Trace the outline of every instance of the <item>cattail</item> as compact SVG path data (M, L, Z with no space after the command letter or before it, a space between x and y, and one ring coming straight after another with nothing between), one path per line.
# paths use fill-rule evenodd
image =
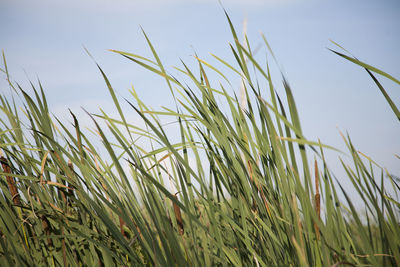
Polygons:
M258 190L260 193L265 206L268 214L271 218L271 212L269 206L268 201L267 201L265 196L263 190L259 184L258 185Z
M42 226L44 230L46 236L50 236L50 224L48 220L44 214L42 217L41 215ZM53 243L51 238L48 238L48 246L51 247L53 246Z
M19 206L21 205L20 196L18 192L14 178L12 176L6 175L6 178L8 185L9 190L11 194L14 205ZM11 169L6 158L3 156L1 156L0 159L4 173L11 174Z
M176 220L179 230L180 235L182 235L184 234L184 230L183 221L182 219L180 207L174 202L173 203L174 211L176 219ZM174 196L176 200L177 198L176 193Z
M125 231L124 228L125 223L121 216L119 216L120 230L121 234L126 238L128 239L128 236Z

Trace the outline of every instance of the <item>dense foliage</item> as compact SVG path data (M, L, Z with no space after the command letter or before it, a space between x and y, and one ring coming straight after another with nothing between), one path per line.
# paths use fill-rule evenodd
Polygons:
M164 78L175 100L175 107L154 111L143 103L132 88L132 99L127 100L130 110L123 108L104 72L99 68L119 115L113 118L104 113L89 114L95 126L92 132L82 130L79 119L71 112L72 127L50 115L43 87L38 83L31 95L10 79L5 59L3 71L14 94L13 98L1 96L0 146L3 152L0 185L0 257L1 265L20 266L132 266L143 265L166 266L334 266L342 265L391 266L400 265L399 186L395 178L356 150L348 136L343 136L354 166L343 163L343 168L363 203L364 210L359 210L328 168L324 156L324 149L334 149L318 142L307 140L302 131L299 117L289 84L283 76L284 97L277 95L268 67L256 61L246 37L242 45L228 17L234 41L230 46L235 62L230 63L214 55L215 61L242 79L242 99L229 92L231 81L223 71L195 56L199 68L192 70L184 64L178 69L188 80L183 82L170 75L165 69L149 39L144 35L155 59L151 59L120 51L114 52ZM352 57L335 52L366 69L388 101L396 116L400 118L397 108L373 74L378 73L400 84L395 78ZM135 111L145 125L140 127L127 119L126 113ZM159 117L168 117L176 126L172 136ZM23 100L22 110L15 104L14 96ZM101 148L94 139L93 132L101 141ZM151 145L146 147L139 140L148 140ZM316 159L309 161L310 154Z

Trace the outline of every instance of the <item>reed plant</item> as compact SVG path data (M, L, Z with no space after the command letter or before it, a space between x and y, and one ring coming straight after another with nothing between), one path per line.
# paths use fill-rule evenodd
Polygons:
M342 162L347 177L336 178L325 159L324 151L333 147L307 139L303 134L292 90L286 78L282 76L283 95L279 93L271 77L270 64L262 64L256 59L247 38L241 43L228 15L227 19L234 41L229 46L234 60L225 60L213 54L214 65L195 55L196 68L190 68L184 63L176 70L184 77L181 81L167 71L146 34L145 39L153 55L152 59L121 51L112 51L164 79L174 99L173 106L154 110L142 101L133 87L130 99L120 99L102 69L98 67L118 113L113 117L100 110L98 114L87 113L94 125L92 131L85 130L74 113L70 112L72 126L51 115L42 85L32 85L32 95L10 79L4 54L3 72L13 93L12 97L0 96L1 107L0 145L2 150L0 180L0 260L3 266L229 266L396 266L400 265L399 186L397 179L371 159L358 152L348 136L342 135L353 165ZM339 55L367 70L399 119L399 111L373 73L383 75L400 85L397 79L352 57L335 51ZM361 209L340 183L347 178L353 185L352 194L357 193L362 201ZM243 102L236 96L231 76L242 81ZM134 112L139 116L144 126L129 120L127 114ZM164 118L173 121L174 129L169 131ZM268 43L262 38L272 57ZM23 104L18 106L16 99L21 99ZM146 139L150 145L143 145Z

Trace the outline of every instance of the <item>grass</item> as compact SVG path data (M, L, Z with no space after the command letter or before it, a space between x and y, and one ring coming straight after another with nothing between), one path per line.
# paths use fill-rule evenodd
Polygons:
M2 265L17 266L135 266L140 265L173 266L395 266L400 264L399 191L398 181L367 157L356 151L349 136L342 136L354 163L351 167L343 162L343 168L363 203L364 211L358 210L347 192L336 179L325 161L324 151L332 147L306 139L302 132L299 116L289 83L283 78L284 96L277 95L270 73L269 65L264 66L255 59L247 39L241 45L230 19L226 16L235 42L230 45L234 61L230 62L213 55L217 63L226 67L240 77L245 101L240 103L236 94L229 93L230 80L224 71L197 57L198 69L191 69L184 63L177 69L187 80L178 80L167 72L148 37L143 34L155 59L150 59L122 51L112 51L164 78L174 98L175 109L165 108L155 111L142 102L133 88L131 99L120 101L106 75L98 65L118 113L118 117L110 117L102 111L98 114L88 114L96 127L92 130L102 142L99 149L90 132L83 130L76 116L71 112L72 127L50 115L44 91L40 83L33 85L32 95L10 80L5 57L3 71L13 92L13 97L0 96L2 115L0 133L2 156L0 211L0 260ZM334 51L340 56L366 69L400 120L399 111L373 73L381 75L399 84L397 79L353 57ZM126 114L133 111L142 119L145 127L139 127L128 120ZM171 134L160 117L166 117L174 121L175 133ZM15 98L21 98L23 105L17 106ZM148 140L151 146L143 146L142 139ZM315 160L310 161L309 155L315 155Z

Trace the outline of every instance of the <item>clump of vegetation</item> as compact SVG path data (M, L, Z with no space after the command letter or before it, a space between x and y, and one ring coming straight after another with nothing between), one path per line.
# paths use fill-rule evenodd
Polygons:
M114 52L164 78L174 97L176 107L155 111L144 104L132 88L132 99L126 101L132 110L124 110L104 72L99 68L119 115L114 118L104 113L87 115L93 119L95 132L103 144L99 152L89 132L82 130L79 120L71 112L72 128L50 115L42 85L33 86L34 95L27 94L24 89L10 80L5 59L3 70L15 95L23 100L22 113L13 100L0 95L2 117L0 133L2 156L0 211L0 260L3 265L18 266L135 266L142 265L165 266L327 266L351 265L395 266L400 264L400 242L398 182L370 159L357 152L348 136L343 136L354 166L342 165L362 200L366 212L360 212L328 168L324 156L324 150L333 148L308 139L303 135L297 110L290 86L283 76L284 97L277 94L271 78L269 66L257 62L247 39L241 44L228 16L234 42L230 47L236 63L230 63L214 55L216 60L238 76L242 82L243 102L226 88L231 84L225 73L197 56L198 70L189 69L184 63L178 69L191 83L178 80L166 71L149 39L144 35L155 59L151 59L120 51ZM366 69L388 101L396 115L400 118L397 108L373 74L378 73L400 84L398 80L354 58L335 52ZM177 137L170 135L160 119L163 115L175 121ZM125 114L133 111L140 116L145 126L139 127L128 120ZM151 141L151 149L142 147L138 139ZM316 161L310 167L307 149L315 155ZM211 80L209 73L220 78ZM98 121L106 122L106 130ZM344 201L337 196L344 193ZM384 188L389 183L392 188Z

